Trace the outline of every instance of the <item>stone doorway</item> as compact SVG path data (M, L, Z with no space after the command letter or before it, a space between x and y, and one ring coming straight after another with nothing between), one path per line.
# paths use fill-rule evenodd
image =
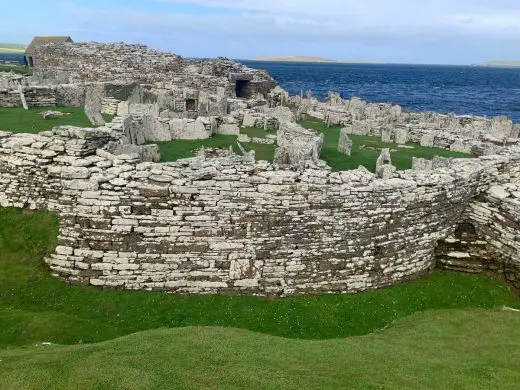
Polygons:
M236 83L236 97L239 98L249 98L249 81L247 80L237 80Z
M185 111L197 111L197 101L194 99L186 99L185 104Z

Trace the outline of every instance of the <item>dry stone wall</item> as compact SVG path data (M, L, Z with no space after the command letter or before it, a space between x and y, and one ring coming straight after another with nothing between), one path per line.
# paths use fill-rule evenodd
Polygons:
M445 269L476 273L497 273L501 275L516 288L520 288L520 169L515 169L519 178L508 184L491 187L483 199L472 201L464 214L453 235L440 242L437 252L438 266Z
M237 97L237 80L244 81L246 88L242 92L249 99L260 93L265 96L277 85L266 72L255 70L226 59L220 59L215 61L205 60L185 60L179 56L150 49L143 45L131 45L120 43L106 44L89 42L87 43L51 43L39 46L35 53L35 78L48 82L58 79L60 84L69 82L74 83L102 82L119 80L134 81L140 84L148 84L169 90L173 88L190 88L216 95L219 88L223 88L227 97ZM64 82L64 73L69 77Z
M364 170L332 173L321 169L277 169L267 162L255 162L252 155L211 159L195 158L166 164L142 163L137 155L114 155L98 149L118 136L109 130L63 127L37 135L16 135L0 132L0 205L48 209L60 215L59 247L47 261L54 274L75 283L130 289L165 290L186 293L285 295L309 293L353 292L383 287L422 276L435 265L434 253L437 241L450 235L475 191L487 190L487 185L510 181L510 169L519 165L520 157L514 154L454 162L452 168L427 173L408 171L397 173L389 180L380 180Z

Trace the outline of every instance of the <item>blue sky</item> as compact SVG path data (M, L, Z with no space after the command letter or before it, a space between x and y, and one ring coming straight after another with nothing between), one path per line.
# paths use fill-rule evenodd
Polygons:
M224 56L243 59L258 56L306 55L340 59L364 60L399 63L466 64L489 60L520 60L520 1L515 0L315 0L52 0L0 0L0 41L26 43L35 35L69 35L77 41L144 43L154 48L165 50L188 57L209 57Z

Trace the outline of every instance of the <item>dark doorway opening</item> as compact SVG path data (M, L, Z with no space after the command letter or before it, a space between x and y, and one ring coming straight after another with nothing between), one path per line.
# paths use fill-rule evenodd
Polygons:
M197 103L195 99L186 99L185 103L186 105L186 111L197 111Z
M475 227L473 224L466 222L462 223L460 223L457 227L454 233L455 237L459 239L473 239L477 238L477 232Z
M29 67L32 67L30 68L34 67L34 63L33 58L31 55L29 58Z
M249 98L249 81L247 80L237 80L236 83L236 97L239 98Z

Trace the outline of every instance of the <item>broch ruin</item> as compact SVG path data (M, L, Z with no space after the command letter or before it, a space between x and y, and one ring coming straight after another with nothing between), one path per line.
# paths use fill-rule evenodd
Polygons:
M378 288L421 277L436 267L473 272L496 272L520 289L520 153L519 126L502 117L493 118L406 112L391 104L368 104L358 99L344 100L332 93L324 103L311 96L290 97L268 74L227 60L186 60L178 56L151 50L142 45L54 42L35 47L33 77L0 74L0 107L81 106L96 128L90 129L63 126L37 134L0 133L0 206L50 210L60 217L59 245L47 261L54 274L73 283L115 288L156 290L198 294L229 294L286 295L310 293L349 293ZM338 150L347 155L351 154L350 134L371 135L403 145L410 141L455 151L471 152L476 158L415 160L413 170L395 171L389 149L382 152L375 175L363 168L335 173L319 157L324 138L297 125L294 120L309 115L343 127ZM213 134L239 135L241 125L277 130L277 147L274 162L258 161L252 152L201 151L197 157L162 164L155 141L210 138ZM101 113L116 115L111 123L104 123Z

